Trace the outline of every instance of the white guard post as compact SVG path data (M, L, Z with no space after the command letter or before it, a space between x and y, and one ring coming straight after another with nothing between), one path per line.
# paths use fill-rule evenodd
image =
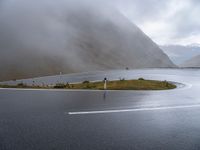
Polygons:
M104 78L104 90L108 89L107 88L107 78Z

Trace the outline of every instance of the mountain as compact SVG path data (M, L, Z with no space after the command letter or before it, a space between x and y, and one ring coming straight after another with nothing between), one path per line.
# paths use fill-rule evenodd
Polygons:
M197 55L200 55L200 48L199 44L195 43L196 44L186 45L187 46L179 45L164 45L159 47L170 57L170 58L175 64L180 65L184 62L188 60Z
M186 61L182 64L181 63L181 67L200 67L200 55L198 55Z
M42 3L21 1L26 4L20 4L20 1L13 4L9 8L9 4L5 5L5 7L1 4L0 15L0 68L1 72L0 76L0 80L8 80L12 79L25 78L55 74L64 73L82 72L95 70L118 69L123 69L127 67L131 68L162 67L175 67L166 54L148 37L135 25L118 11L118 10L110 6L98 6L91 4L80 3L75 5L73 2L61 4L58 2L47 5L43 5L46 1L41 0Z

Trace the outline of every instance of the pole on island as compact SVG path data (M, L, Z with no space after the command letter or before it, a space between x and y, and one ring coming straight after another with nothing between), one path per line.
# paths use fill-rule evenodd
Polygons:
M105 76L104 81L104 90L108 89L107 88L107 78Z

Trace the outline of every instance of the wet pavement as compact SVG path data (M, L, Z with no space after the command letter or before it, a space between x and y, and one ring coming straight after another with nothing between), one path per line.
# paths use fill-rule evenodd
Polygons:
M105 150L116 149L153 150L158 149L167 150L171 149L184 150L196 150L200 149L200 78L200 70L196 69L144 69L140 70L98 72L70 75L54 76L42 78L35 78L35 84L41 84L42 81L46 84L52 84L56 82L79 82L86 80L102 80L105 76L109 79L118 79L123 76L126 79L135 79L141 77L147 79L166 80L182 83L185 85L173 90L159 91L100 91L74 90L70 91L62 90L28 90L6 89L0 89L0 150L77 150L81 149L88 150ZM23 80L24 83L32 82L33 78L28 80ZM8 84L14 84L14 80Z

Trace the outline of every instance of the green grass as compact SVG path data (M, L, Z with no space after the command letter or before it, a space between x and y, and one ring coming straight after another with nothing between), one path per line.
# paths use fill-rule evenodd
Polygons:
M30 88L35 89L46 89L50 88L47 86L29 86L25 84L21 83L20 83L16 85L1 85L0 83L0 88L29 88L32 89Z
M140 78L137 80L125 80L111 81L107 81L107 90L164 90L177 88L175 87L177 86L166 81L144 80L146 79ZM15 86L4 85L0 85L1 88L43 88L48 89L46 88L64 89L87 89L98 90L102 90L104 89L104 85L103 81L101 82L95 82L83 81L85 82L74 84L68 84L70 83L64 84L60 83L55 85L54 87L50 87L46 86L45 87L39 86L28 86L24 84L19 84Z
M175 87L177 86L166 81L160 81L150 80L146 80L142 79L144 80L129 80L111 81L107 82L107 89L110 90L164 90L177 88ZM71 84L69 85L71 86L67 88L76 89L93 89L103 90L104 88L104 83L102 82L91 82L87 83Z

